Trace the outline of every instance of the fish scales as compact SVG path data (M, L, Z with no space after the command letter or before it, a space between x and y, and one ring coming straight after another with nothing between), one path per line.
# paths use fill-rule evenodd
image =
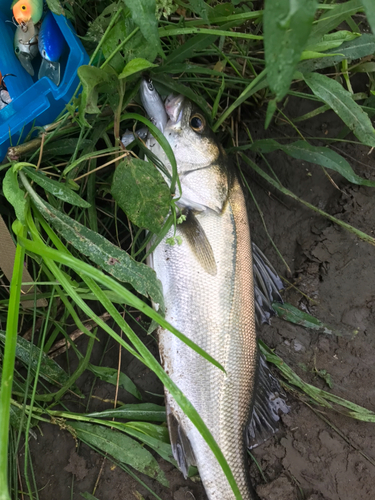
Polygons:
M167 373L188 398L203 419L222 451L232 471L244 499L250 499L247 474L245 469L246 457L244 432L249 419L250 408L256 365L256 340L252 290L252 265L250 256L250 239L245 206L240 186L235 182L223 215L203 214L198 218L210 242L217 242L214 251L218 268L216 276L210 276L197 266L196 258L185 241L179 247L161 243L154 254L155 270L163 285L167 313L166 319L206 351L226 369L225 374L185 345L176 337L166 330L159 330L159 342L163 365ZM173 412L181 422L194 450L198 468L209 498L227 500L234 498L232 490L212 452L194 426L186 417L168 393L166 399Z
M224 367L225 373L206 360L165 329L159 329L159 349L164 369L197 410L218 444L228 463L244 500L253 500L249 481L245 442L245 430L249 421L256 374L257 354L250 233L244 197L238 180L229 173L225 152L209 137L200 137L198 143L192 143L170 120L164 132L175 152L182 188L182 206L199 207L194 213L212 248L216 268L210 272L201 265L194 248L189 242L183 224L177 226L176 235L181 237L181 245L170 245L167 239L175 236L173 228L154 251L150 262L162 284L166 309L166 320L206 351ZM219 464L199 432L178 406L171 395L166 391L167 410L172 413L190 442L204 487L210 500L233 500L235 496ZM151 140L150 148L168 166L168 161L157 143ZM193 111L184 113L189 118Z

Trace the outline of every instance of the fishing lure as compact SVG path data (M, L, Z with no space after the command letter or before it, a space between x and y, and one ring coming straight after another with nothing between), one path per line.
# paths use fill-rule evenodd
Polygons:
M20 0L13 5L13 15L18 24L22 24L27 23L31 20L35 24L41 20L43 12L43 0Z
M66 45L65 39L52 13L48 12L42 23L39 34L38 42L39 52L43 59L39 71L38 78L40 79L45 76L54 82L58 86L60 82L60 65L59 61Z
M38 35L39 31L38 28L33 25L31 29L24 30L22 25L18 25L16 29L14 40L14 49L15 53L22 65L25 70L32 76L34 76L34 69L32 63L33 59L38 55ZM26 25L32 24L32 21L29 21Z

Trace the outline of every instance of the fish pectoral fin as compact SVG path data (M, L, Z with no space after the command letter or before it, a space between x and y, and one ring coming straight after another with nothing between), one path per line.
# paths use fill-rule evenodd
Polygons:
M279 413L288 413L290 409L285 402L285 394L282 390L278 381L272 375L263 355L260 358L258 372L258 381L254 401L252 416L246 432L247 448L251 449L263 443L275 434L278 429L278 422L280 419Z
M183 235L192 249L197 259L205 271L214 277L217 273L217 267L212 247L202 226L197 218L191 210L188 210L183 213L186 215L186 220L179 226Z
M172 412L166 400L167 419L170 438L173 455L185 479L187 479L190 466L196 466L196 461L190 441L184 431L178 420Z

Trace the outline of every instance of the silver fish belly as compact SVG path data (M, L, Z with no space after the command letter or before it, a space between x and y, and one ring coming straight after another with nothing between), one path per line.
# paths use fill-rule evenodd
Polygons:
M202 141L200 148L209 156L206 164L198 165L194 162L192 147L186 152L181 134L169 122L164 132L175 152L182 188L182 206L192 210L196 228L186 230L187 221L177 227L177 236L181 244L169 245L167 240L175 235L172 229L154 251L150 262L163 286L167 320L207 352L225 368L225 374L187 346L167 330L159 328L159 350L164 369L193 405L204 421L223 453L232 472L244 500L253 500L249 478L245 439L245 434L252 406L258 359L256 335L250 231L244 197L238 180L227 171L225 154L219 146ZM234 500L235 496L216 458L196 428L177 405L170 393L166 390L166 399L168 423L174 455L185 475L189 465L197 465L209 500ZM206 253L213 253L212 260L194 245L195 238L199 239L194 231L204 234ZM160 149L157 155L167 162ZM215 159L216 148L219 164Z
M206 351L226 369L225 374L185 345L167 330L159 330L159 349L165 371L183 392L198 412L211 432L228 462L243 498L251 499L247 469L245 442L245 431L251 411L251 398L254 388L257 354L254 312L250 237L245 204L240 186L235 182L223 213L219 215L208 212L197 216L213 248L217 267L217 274L213 276L206 272L199 263L186 240L183 231L177 230L182 239L182 244L171 246L164 242L158 246L153 256L154 268L163 286L168 321ZM195 427L180 409L168 392L166 396L168 407L190 442L203 484L210 499L231 500L235 498L231 488L215 457Z

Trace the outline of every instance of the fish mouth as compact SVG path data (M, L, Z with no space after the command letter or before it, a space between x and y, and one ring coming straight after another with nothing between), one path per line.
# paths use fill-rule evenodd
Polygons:
M176 125L181 121L182 115L182 107L184 99L183 95L174 96L172 94L167 97L165 104L165 109L169 117L171 122Z

